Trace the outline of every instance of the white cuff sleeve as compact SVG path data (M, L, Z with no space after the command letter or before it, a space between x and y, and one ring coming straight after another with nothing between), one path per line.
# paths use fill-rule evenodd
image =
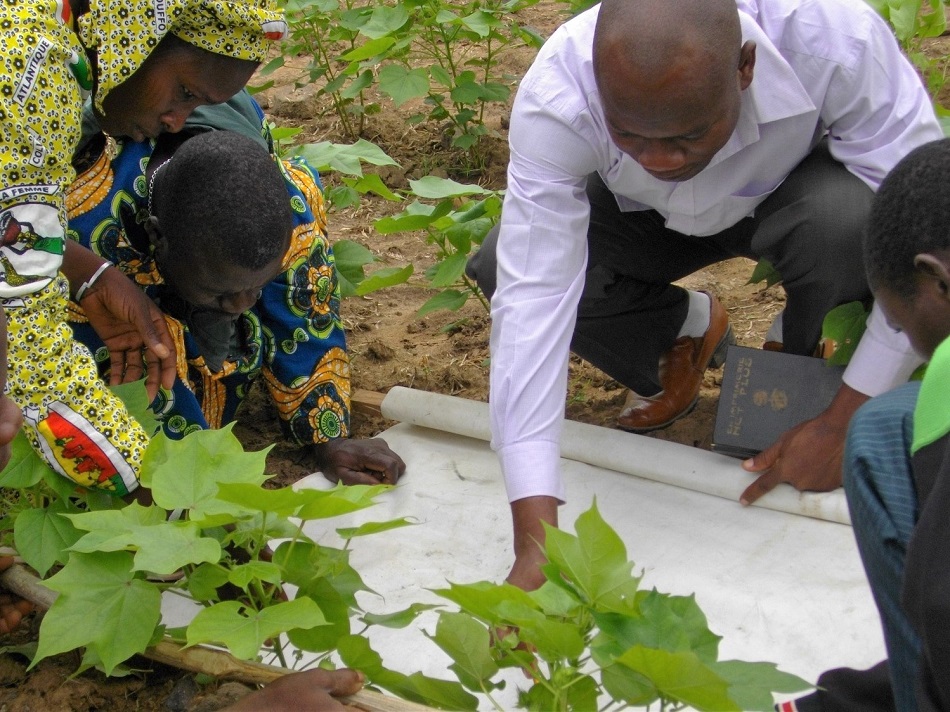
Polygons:
M885 392L907 381L910 375L923 361L912 349L906 335L888 326L881 309L875 304L868 319L867 328L844 374L843 380L849 386L859 392L872 397Z
M533 496L547 496L556 497L562 504L566 499L565 489L560 472L560 459L559 444L548 441L532 441L513 444L497 450L505 480L509 502Z

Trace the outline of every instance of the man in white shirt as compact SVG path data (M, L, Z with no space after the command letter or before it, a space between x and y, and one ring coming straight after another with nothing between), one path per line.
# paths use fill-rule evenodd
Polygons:
M635 391L621 417L621 426L640 431L664 426L690 409L704 372L730 338L725 313L712 295L688 292L669 283L710 263L738 255L769 259L781 273L788 298L783 323L784 348L806 354L816 346L824 313L838 304L870 297L861 263L861 234L873 192L889 169L912 148L942 136L926 92L883 21L861 0L608 0L562 26L544 46L520 86L511 119L508 186L496 250L487 240L470 271L492 292L497 258L497 289L492 296L491 402L493 445L501 460L513 512L516 561L508 580L527 589L539 585L541 521L557 524L557 504L566 498L557 463L570 348ZM861 403L905 380L918 363L903 336L888 328L876 308L838 394L825 414L791 431L744 467L761 475L741 497L747 504L784 481L806 490L840 486L841 449L849 417Z

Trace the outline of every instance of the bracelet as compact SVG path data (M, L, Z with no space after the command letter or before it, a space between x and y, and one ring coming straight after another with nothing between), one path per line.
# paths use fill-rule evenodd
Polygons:
M88 280L82 283L75 295L75 300L77 303L81 301L88 289L92 287L105 270L109 267L112 266L110 262L103 262Z

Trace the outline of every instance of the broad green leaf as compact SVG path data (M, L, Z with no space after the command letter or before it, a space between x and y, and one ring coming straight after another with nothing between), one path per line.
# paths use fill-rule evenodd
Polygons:
M594 678L588 675L581 675L571 680L567 688L566 695L569 709L575 712L595 712L599 709L598 704L598 700L599 686Z
M154 437L146 450L142 471L143 484L150 487L155 503L168 510L185 509L206 515L232 511L233 506L227 506L217 498L218 485L226 483L242 483L261 484L267 479L263 476L267 450L246 453L232 431L233 423L222 428L196 431L177 441L169 440L162 432Z
M349 606L357 608L356 593L370 590L349 563L349 551L320 546L312 542L299 540L280 544L274 553L272 561L282 568L284 581L298 586L300 590L311 595L320 590L323 582L329 582Z
M486 37L490 34L492 27L497 26L499 23L490 13L479 10L468 15L462 18L462 24L482 37Z
M202 536L200 528L194 522L182 521L167 521L164 512L157 507L144 507L135 502L123 509L68 515L76 528L87 532L72 547L73 551L88 553L99 551L112 551L131 550L135 551L133 570L147 571L163 574L171 574L188 564L211 563L217 562L221 556L221 545L213 538Z
M413 273L414 269L413 265L409 264L401 268L395 267L376 270L364 279L356 288L355 293L359 296L363 296L379 290L400 284L406 283Z
M481 85L473 81L467 81L469 82L459 83L451 90L450 94L452 101L458 104L476 104L482 97L482 90Z
M187 589L195 599L200 601L217 600L217 589L228 582L228 573L221 566L206 564L201 564L190 573L186 581Z
M585 642L579 627L574 623L567 623L548 618L542 613L532 607L512 602L501 602L497 609L504 622L518 628L518 636L521 641L527 643L536 649L539 656L548 661L553 662L566 659L572 660L580 657L585 647Z
M457 604L462 610L489 624L497 626L504 622L498 608L505 602L517 603L530 608L538 608L529 594L521 589L506 583L500 584L484 581L470 584L460 584L450 583L450 589L434 589L433 593Z
M364 637L357 635L351 635L341 638L338 642L337 651L343 663L347 667L364 672L371 680L379 673L384 670L381 656L371 648L369 641Z
M351 635L340 639L337 650L344 665L350 668L362 671L371 683L395 694L400 697L441 709L454 710L473 710L477 708L478 700L464 690L460 683L433 679L418 673L409 676L384 668L379 654L373 651L365 637Z
M707 620L693 597L672 596L655 591L641 592L637 598L641 615L635 616L611 613L594 613L594 617L601 634L596 641L598 646L606 646L605 636L616 644L609 647L615 656L637 645L673 652L692 651L704 662L712 662L718 658L718 645L721 638L709 630Z
M658 698L658 692L655 686L642 674L622 664L615 663L601 667L601 682L605 691L613 700L625 702L630 705L641 707L646 707L654 703Z
M298 127L283 127L274 126L270 127L271 138L275 141L287 141L300 134L302 130Z
M440 199L451 198L459 196L489 194L490 190L474 184L462 184L450 179L433 176L425 176L417 180L410 180L410 186L413 193L420 198L433 199Z
M440 216L434 213L425 215L401 213L395 216L390 216L377 220L374 224L374 229L382 235L398 232L421 230L428 227L437 220Z
M351 184L351 187L361 194L372 193L390 201L398 201L400 198L385 185L378 174L373 173L365 175Z
M229 571L228 578L229 582L241 588L246 590L252 581L257 580L279 585L282 583L281 572L278 566L270 562L257 560L236 566Z
M44 508L25 509L19 513L14 524L14 540L17 551L29 565L37 571L42 578L54 564L67 562L69 556L67 551L81 535L67 517L61 516L69 511L66 501L59 500Z
M579 599L569 591L548 581L546 581L541 587L529 593L529 595L546 615L557 617L567 617L576 615L581 606Z
M360 29L361 34L374 39L381 38L397 30L409 20L409 14L403 5L398 4L394 6L378 5L373 9L370 19Z
M375 497L384 492L392 489L391 485L344 485L340 484L330 490L301 490L300 494L304 495L304 501L296 516L304 520L322 519L351 513L369 507L375 503Z
M21 429L11 443L11 457L9 463L0 473L0 487L14 489L23 489L31 487L41 481L46 473L52 471L49 466L36 452ZM64 479L58 473L54 476ZM75 485L71 485L74 490Z
M341 594L333 587L327 578L319 578L305 588L298 589L297 598L305 596L312 599L318 604L329 624L307 629L297 629L288 632L287 637L291 644L300 649L312 652L324 652L336 649L341 638L349 635L351 631L350 618L352 611L351 607Z
M447 257L435 266L434 272L431 278L431 287L436 288L442 288L451 286L459 282L464 272L468 257L468 253L455 253Z
M337 528L336 531L340 537L347 540L358 537L388 531L393 529L417 525L418 521L411 521L409 517L403 517L398 519L378 522L365 522L357 527Z
M416 312L416 317L421 318L431 312L444 309L452 311L456 311L462 307L471 295L469 292L462 292L455 290L446 289L435 295L424 303Z
M161 424L150 407L151 400L148 395L144 378L138 381L110 386L110 390L121 399L129 412L142 427L149 436L154 435L161 428Z
M378 38L369 40L360 46L350 51L340 55L340 59L348 62L355 61L360 61L373 58L387 50L395 44L395 38L388 36L383 36Z
M636 646L617 659L617 663L624 665L648 678L656 687L661 696L693 707L702 712L741 712L740 708L728 695L728 683L705 664L692 652L671 652Z
M796 676L779 670L775 664L763 662L722 661L709 663L710 669L729 683L729 697L736 702L742 710L749 712L771 712L774 708L772 693L794 693L803 691L815 686Z
M782 278L771 262L761 257L755 267L747 283L748 284L756 284L764 281L767 288L782 282Z
M31 667L43 658L85 646L90 646L101 659L107 674L130 657L145 650L160 619L160 592L157 587L135 577L131 569L132 555L124 552L89 554L73 554L62 570L45 582L48 587L61 594L44 617L40 631L40 643Z
M305 491L296 491L288 487L277 489L266 489L256 484L239 483L221 484L218 489L218 496L221 500L235 504L247 509L287 517L294 515L306 500Z
M355 99L359 96L361 92L372 84L374 80L374 76L371 70L367 69L359 74L349 85L339 93L345 99ZM353 108L358 105L350 105Z
M557 566L587 597L594 606L603 610L625 610L637 589L639 579L631 574L633 564L627 561L625 545L618 535L602 518L597 508L596 499L591 508L579 516L575 523L576 536L545 525L546 537L545 550L549 561Z
M409 69L404 66L396 64L386 64L378 72L378 87L391 98L398 107L410 100L425 96L429 90L429 80L426 70L422 68Z
M381 614L365 613L360 619L369 625L379 625L385 627L398 629L405 627L414 621L422 612L439 608L439 606L434 604L413 603L406 609L385 614Z
M364 139L359 139L355 144L337 144L326 141L301 145L295 149L295 154L303 157L320 172L337 171L348 175L363 176L362 167L363 162L378 166L387 165L399 165L376 145Z
M377 260L370 250L364 246L356 242L349 240L339 240L334 243L332 247L336 266L339 270L341 263L344 265L354 264L364 266Z
M462 613L445 612L440 614L435 634L430 638L455 662L448 667L455 673L461 683L471 690L480 691L483 686L490 686L489 681L498 671L498 667L492 659L490 652L490 634L487 627L470 616Z
M866 328L868 312L860 301L855 301L840 305L827 313L822 324L822 338L834 342L835 348L833 355L827 360L830 365L844 365L849 362Z
M248 609L236 601L225 601L199 611L187 629L188 646L204 643L223 643L237 658L249 660L257 656L265 641L291 629L300 628L310 628L327 623L322 612L315 602L308 598L299 598L291 601L279 603L257 612Z

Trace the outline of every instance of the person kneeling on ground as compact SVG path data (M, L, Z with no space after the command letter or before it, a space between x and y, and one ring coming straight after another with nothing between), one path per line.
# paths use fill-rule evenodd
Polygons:
M819 680L819 692L779 707L784 712L872 712L887 710L930 712L950 710L950 557L950 416L950 188L945 187L950 171L950 139L927 144L910 153L885 179L874 201L865 242L865 260L869 284L889 324L904 331L918 355L930 361L922 383L909 383L871 400L857 411L849 428L844 463L844 483L858 546L883 623L888 661L865 672L843 669L827 672Z
M339 312L339 293L330 246L325 234L325 216L318 178L303 161L281 163L268 153L260 139L264 115L245 93L232 100L230 119L217 125L246 125L255 114L257 140L233 131L209 131L165 136L153 143L123 142L100 152L93 164L80 174L68 193L69 236L108 260L144 289L164 312L178 350L177 379L172 392L163 392L153 405L168 436L177 439L196 429L217 428L231 421L254 380L261 376L277 406L285 433L301 446L311 446L310 463L330 480L353 484L396 483L406 466L382 439L349 440L349 364ZM74 307L70 316L76 337L93 351L103 373L109 370L108 352ZM215 110L228 111L227 106L207 108L198 121L214 121ZM95 152L87 142L85 154Z

